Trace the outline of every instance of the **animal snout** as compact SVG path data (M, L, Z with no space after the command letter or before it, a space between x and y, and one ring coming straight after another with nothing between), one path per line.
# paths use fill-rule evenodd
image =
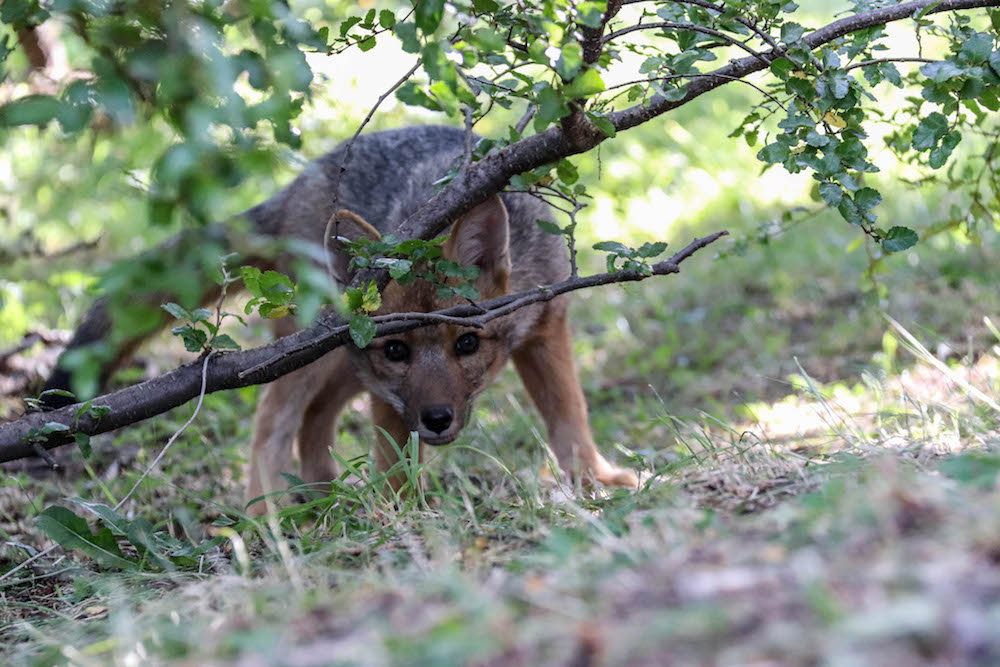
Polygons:
M451 406L445 405L433 405L425 407L421 410L421 421L426 428L435 433L440 434L447 430L452 423L454 414Z

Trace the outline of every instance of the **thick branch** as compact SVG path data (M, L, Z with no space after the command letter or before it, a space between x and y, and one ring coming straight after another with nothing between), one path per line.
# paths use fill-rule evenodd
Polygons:
M92 435L107 432L162 413L201 394L266 382L302 366L331 350L351 342L347 326L341 325L317 335L317 327L280 339L269 345L249 351L215 355L209 364L200 359L142 383L94 399L93 405L109 406L110 412L99 421L86 414L75 420L78 404L49 412L30 414L14 422L0 425L0 463L35 455L38 444L49 450L71 441L74 431ZM436 313L454 322L461 318L474 327L533 303L547 301L570 291L607 284L640 281L650 276L636 271L621 271L566 280L558 284L490 300L477 306L461 305ZM679 264L726 233L719 232L696 240L668 259L652 265L652 275L664 275L679 272ZM378 325L376 335L381 337L436 323L435 318L421 314L408 320L384 320ZM29 436L53 421L71 429L50 434L44 442L32 441ZM241 371L255 367L259 369L248 374Z
M861 13L838 20L805 36L804 41L809 48L813 49L853 32L908 18L929 6L934 5L929 14L967 9L990 7L1000 7L1000 0L917 0ZM711 72L689 84L686 95L679 100L671 101L659 95L654 96L646 103L634 106L611 115L610 119L618 131L629 129L683 105L697 97L737 78L741 79L750 74L764 69L767 65L754 55L731 61L728 65ZM780 53L772 49L761 54L769 61Z

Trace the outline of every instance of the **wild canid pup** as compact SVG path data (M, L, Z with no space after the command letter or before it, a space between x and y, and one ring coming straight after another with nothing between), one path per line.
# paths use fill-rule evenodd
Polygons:
M285 487L279 473L289 470L296 441L304 482L326 482L338 475L329 452L336 417L348 400L361 391L369 391L373 421L401 445L412 430L419 434L421 457L427 445L444 445L455 439L465 424L473 401L511 358L527 390L545 421L549 442L564 472L608 485L636 486L636 474L613 466L598 452L590 433L586 404L573 364L566 298L560 297L489 322L484 329L439 325L416 329L399 336L376 339L365 349L341 347L314 363L266 385L258 407L251 455L248 500ZM424 126L361 135L355 142L341 178L338 203L333 202L332 183L344 157L343 145L310 165L297 179L271 198L243 213L261 235L321 242L326 223L336 208L349 210L382 234L392 231L434 193L434 183L454 165L464 149L464 132L453 128ZM570 272L562 239L542 232L535 220L551 218L550 208L529 194L506 193L482 203L454 223L443 250L446 258L481 270L474 284L484 299L562 281ZM394 282L385 287L380 313L438 310L454 302L437 298L436 287L419 280L405 287ZM104 302L97 302L77 331L69 349L102 340L110 326ZM377 470L385 472L399 460L395 450L378 434L374 452ZM348 221L340 226L340 234L350 237L372 232L368 225ZM338 280L349 281L349 258L339 253L333 261ZM46 388L66 388L69 378L64 370L56 370ZM276 332L284 336L296 328L290 317L277 321ZM248 508L256 515L267 511L264 501ZM122 357L135 342L123 344ZM389 481L398 488L401 478ZM277 270L288 271L277 260Z

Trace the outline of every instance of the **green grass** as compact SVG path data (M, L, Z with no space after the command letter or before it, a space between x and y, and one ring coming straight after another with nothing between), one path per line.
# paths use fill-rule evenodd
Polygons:
M996 293L985 277L955 282L941 277L940 265L969 255L966 247L926 248L916 266L901 263L889 277L888 310L905 307L913 334L951 364L943 375L889 335L880 304L857 295L848 266L814 237L790 235L739 260L692 262L681 276L628 291L608 290L576 300L577 349L598 442L622 463L643 468L648 482L641 491L604 494L554 486L541 472L546 464L541 426L511 371L480 400L465 436L426 463L424 495L394 502L380 496L380 484L341 485L266 522L241 519L243 471L254 391L208 396L202 413L122 512L126 521L145 516L164 535L198 544L220 537L220 543L183 567L162 571L148 556L137 573L106 570L81 553L59 549L0 588L0 648L9 664L357 664L847 664L992 663L1000 659L1000 547L1000 506L995 499L1000 459L999 414L950 383L959 377L997 396L997 340L978 316L995 310ZM71 495L110 505L122 497L191 410L189 406L97 442L89 466L71 461L64 476L9 474L0 489L3 570L47 543L33 521L40 510ZM351 413L339 427L344 456L367 477L363 453L373 434L364 417ZM808 264L817 276L811 284L784 276ZM120 539L125 556L140 557L130 540ZM786 258L781 271L762 271L776 257ZM776 435L795 416L802 429Z

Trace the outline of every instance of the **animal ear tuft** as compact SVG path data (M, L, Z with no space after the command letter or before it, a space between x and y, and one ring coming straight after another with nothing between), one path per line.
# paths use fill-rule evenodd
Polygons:
M444 247L444 256L451 260L467 266L477 266L481 271L476 283L477 289L484 299L507 293L511 266L509 247L509 226L507 210L499 196L494 195L489 199L473 208L454 224L449 238Z

